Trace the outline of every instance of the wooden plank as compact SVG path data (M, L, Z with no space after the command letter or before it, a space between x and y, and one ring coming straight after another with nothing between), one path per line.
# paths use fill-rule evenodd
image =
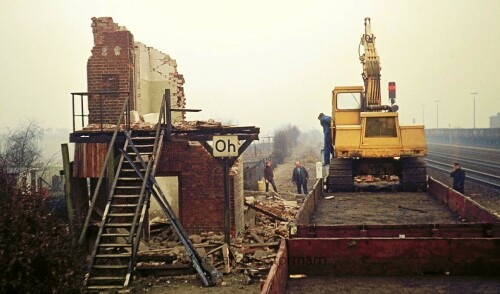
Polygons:
M274 219L275 219L286 222L287 220L283 218L272 213L257 207L256 206L246 202L245 200L244 205L253 209L270 217Z
M223 258L224 262L224 270L223 272L227 274L231 272L230 262L229 253L229 248L227 244L224 244L222 247Z
M69 153L68 144L61 144L61 148L63 164L64 175L65 183L65 196L66 200L69 224L70 235L75 236L74 227L74 217L73 204L71 196L71 174L69 157ZM77 241L73 237L73 242Z

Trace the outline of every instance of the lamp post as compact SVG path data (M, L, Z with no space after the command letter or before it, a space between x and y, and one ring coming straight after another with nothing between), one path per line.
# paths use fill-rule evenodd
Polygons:
M425 105L423 104L421 105L422 109L422 125L425 125L425 115L424 117L425 109Z
M475 99L477 94L480 94L477 92L472 92L469 94L473 95L473 126L474 130L476 128L475 119Z
M436 128L439 128L438 118L439 116L439 107L438 107L440 100L435 100L436 104Z

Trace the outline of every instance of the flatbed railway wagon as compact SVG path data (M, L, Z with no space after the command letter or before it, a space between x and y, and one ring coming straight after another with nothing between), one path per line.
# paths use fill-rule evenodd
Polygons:
M285 293L290 275L303 275L309 277L322 276L412 276L424 274L458 276L487 276L496 281L500 281L500 216L490 211L473 200L429 177L427 192L404 194L406 193L381 195L371 192L368 198L379 197L387 197L377 207L354 213L346 212L348 206L342 207L343 202L349 202L350 198L360 196L352 204L362 202L363 193L340 194L324 194L322 178L317 181L296 216L294 224L290 224L290 238L281 242L276 261L262 287L262 293ZM411 198L419 198L428 204L415 206L416 200ZM427 215L422 219L417 218L411 221L412 215ZM387 207L395 213L387 213ZM331 209L321 209L329 205Z

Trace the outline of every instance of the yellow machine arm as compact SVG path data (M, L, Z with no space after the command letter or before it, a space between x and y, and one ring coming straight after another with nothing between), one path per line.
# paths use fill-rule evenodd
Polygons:
M370 106L381 106L380 73L381 70L379 57L376 51L375 44L375 38L372 33L371 30L370 18L365 18L364 24L365 26L365 34L362 36L360 45L362 44L364 48L364 54L359 56L360 61L363 66L363 71L362 76L364 81L366 105L370 110Z

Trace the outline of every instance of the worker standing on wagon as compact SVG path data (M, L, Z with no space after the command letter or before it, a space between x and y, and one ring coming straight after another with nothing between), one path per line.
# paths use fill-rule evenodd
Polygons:
M460 163L455 163L450 175L453 179L453 189L463 194L464 194L464 185L466 176L464 170L462 170L461 165Z
M324 157L323 166L330 164L330 155L333 155L333 151L331 134L330 127L332 119L331 117L326 115L322 113L320 113L318 117L320 123L323 128L324 138L324 144L323 155Z

